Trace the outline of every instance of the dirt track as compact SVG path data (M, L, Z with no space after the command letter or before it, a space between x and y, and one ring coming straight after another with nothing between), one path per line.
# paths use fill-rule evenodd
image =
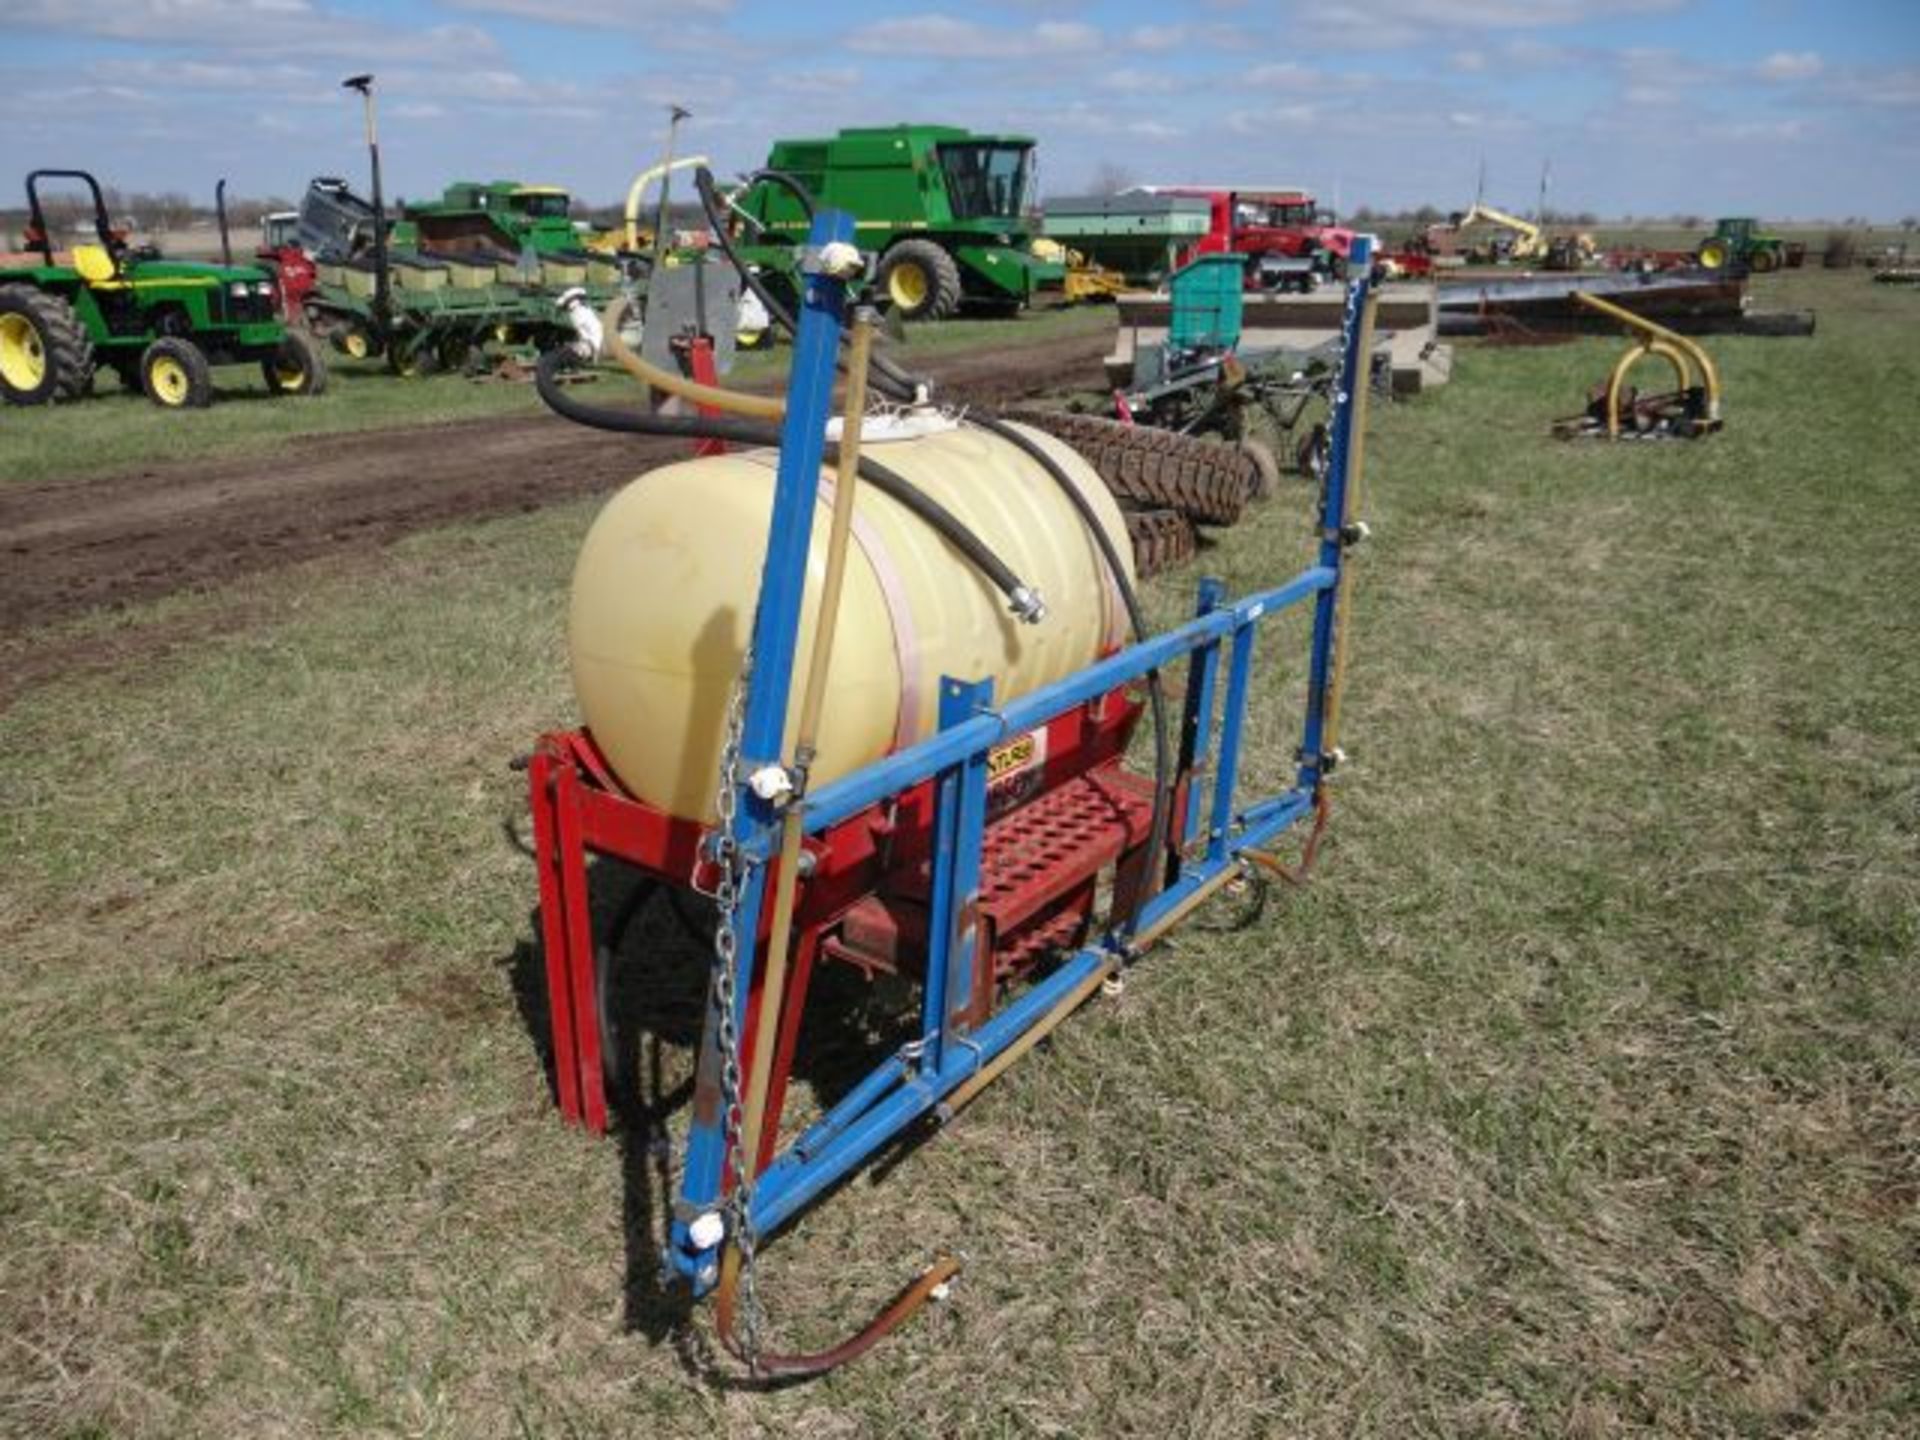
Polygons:
M447 522L520 511L610 489L650 465L687 454L685 442L625 437L591 430L544 414L355 433L266 453L196 465L160 465L106 477L0 489L0 640L15 640L53 620L187 590L210 588L234 577L328 555L369 550L411 531ZM1062 378L1097 376L1105 335L1072 336L1028 347L932 357L923 367L941 383L943 399L997 405L1061 384ZM6 646L12 663L44 675L50 659L31 640Z

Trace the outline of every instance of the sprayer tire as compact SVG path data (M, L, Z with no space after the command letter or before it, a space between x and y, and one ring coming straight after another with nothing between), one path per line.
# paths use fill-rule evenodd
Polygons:
M957 311L962 297L962 283L957 265L952 256L933 241L906 238L889 248L879 264L875 286L904 321L943 320Z
M1226 526L1237 522L1255 485L1254 460L1234 444L1088 416L1033 410L1009 412L1005 418L1050 433L1077 450L1100 475L1117 499L1135 508L1173 510L1195 522Z
M1257 501L1269 499L1278 491L1280 470L1278 461L1272 449L1261 440L1243 437L1238 447L1251 463L1248 498Z
M0 285L0 319L7 326L0 338L0 400L16 406L81 400L91 392L95 360L92 342L66 300L28 285Z
M1191 520L1177 511L1159 509L1126 512L1124 517L1131 542L1136 578L1147 579L1171 569L1191 559L1197 547L1197 533Z

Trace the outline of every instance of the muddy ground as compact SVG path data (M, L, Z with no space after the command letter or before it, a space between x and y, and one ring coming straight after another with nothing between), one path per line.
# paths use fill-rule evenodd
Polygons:
M543 414L364 432L293 443L281 451L190 465L156 465L115 475L0 489L0 652L5 658L0 705L99 647L96 639L68 654L58 633L39 634L54 621L185 591L211 589L240 576L324 557L364 554L420 528L520 511L610 490L647 467L686 455L687 443L601 433ZM1027 347L929 357L922 367L940 383L944 400L978 405L1001 404L1058 386L1064 378L1096 372L1110 337L1100 334L1062 338Z

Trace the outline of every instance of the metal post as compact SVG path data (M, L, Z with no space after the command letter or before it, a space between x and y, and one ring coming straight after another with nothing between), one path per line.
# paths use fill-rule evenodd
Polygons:
M924 1072L939 1073L946 1063L946 1033L952 1016L970 1004L973 961L978 943L979 886L985 826L988 750L979 748L940 777L937 795L922 1030ZM970 683L943 676L940 689L939 727L947 730L991 708L993 684L989 679Z
M1299 759L1298 784L1307 791L1317 787L1324 773L1323 745L1335 624L1346 541L1342 535L1350 468L1357 440L1355 416L1364 406L1364 387L1371 384L1370 332L1371 244L1369 237L1356 237L1351 255L1346 309L1343 321L1343 359L1334 406L1330 456L1318 564L1336 575L1335 583L1316 596L1311 648L1307 708Z
M672 103L665 152L660 170L661 188L650 262L650 275L657 275L665 253L665 241L670 219L670 195L671 175L674 165L675 134L680 121L690 117L690 112L677 104Z
M805 274L767 542L751 642L752 671L741 735L741 789L736 826L740 836L770 829L781 816L776 802L759 794L745 781L763 768L780 765L806 577L806 568L845 307L844 283L810 269ZM689 1237L690 1218L717 1206L725 1162L725 1116L716 1112L696 1115L690 1133L679 1208L671 1228L670 1258L704 1290L703 1273L711 1264L711 1252L697 1249ZM755 971L758 925L765 895L766 865L750 865L740 885L735 1025L744 1034ZM854 232L852 218L840 211L821 211L808 238L810 256L832 242L851 242ZM702 1069L707 1068L716 1048L711 1015L703 1042ZM778 996L766 996L761 1003L778 1004Z
M1184 816L1175 817L1179 849L1192 840L1197 832L1203 810L1199 777L1207 767L1211 743L1211 731L1220 642L1216 639L1195 648L1190 656L1181 738L1180 774L1186 778L1188 790ZM1224 582L1214 577L1205 577L1200 581L1195 614L1204 617L1219 608L1227 594Z
M378 337L384 346L390 327L391 314L390 291L390 272L380 156L377 138L377 123L372 74L361 74L344 80L341 87L358 91L363 97L364 123L370 157L371 199L374 226L373 249L375 268L375 288L373 316Z
M216 183L216 215L220 239L223 266L230 268L233 264L227 211L225 203L226 179L222 178Z

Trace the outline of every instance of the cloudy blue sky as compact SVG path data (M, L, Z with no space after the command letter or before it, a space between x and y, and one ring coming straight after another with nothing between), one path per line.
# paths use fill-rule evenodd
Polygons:
M592 200L614 199L659 149L669 100L693 109L683 142L735 170L759 161L770 138L908 118L1028 132L1041 138L1045 190L1079 190L1105 164L1145 181L1224 180L1305 184L1343 205L1467 204L1484 160L1489 201L1531 207L1544 161L1552 160L1554 206L1613 214L1757 212L1775 219L1851 215L1896 218L1920 212L1920 0L1369 0L1351 13L1325 0L1045 0L829 0L803 5L769 0L146 0L0 0L0 127L10 174L36 165L87 166L123 188L208 192L223 174L241 194L297 193L311 173L361 174L357 109L336 83L355 69L379 74L384 150L393 189L416 196L457 175L509 175L564 184Z

